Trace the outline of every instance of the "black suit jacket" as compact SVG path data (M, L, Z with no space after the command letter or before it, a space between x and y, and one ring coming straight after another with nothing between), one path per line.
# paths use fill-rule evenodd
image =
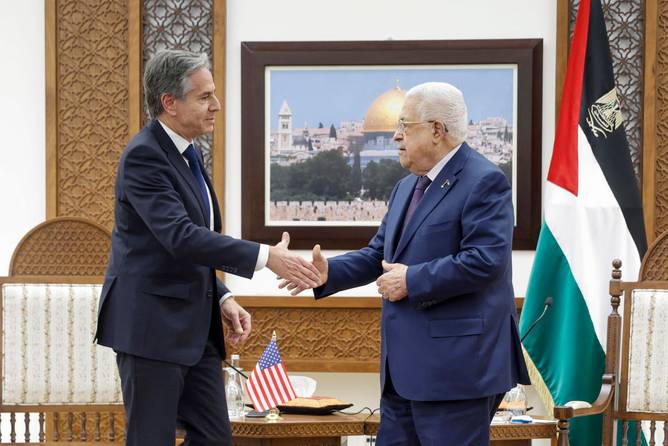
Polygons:
M212 339L223 357L225 353L218 298L228 291L215 276L215 269L249 278L253 275L259 251L258 243L240 240L220 234L221 220L216 197L209 179L204 175L212 197L214 217L214 232L208 229L209 222L204 220L204 203L195 179L187 164L158 121L152 121L131 140L121 156L115 187L115 221L110 258L100 299L97 332L98 343L119 351L143 357L185 365L194 365L200 358L208 338Z

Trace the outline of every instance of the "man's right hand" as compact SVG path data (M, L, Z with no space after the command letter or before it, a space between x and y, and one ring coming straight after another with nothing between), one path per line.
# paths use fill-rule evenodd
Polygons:
M321 249L319 244L316 244L313 249L312 254L312 265L318 270L319 276L317 284L315 287L303 287L294 282L287 280L283 280L279 285L280 289L287 287L293 296L296 295L309 288L313 288L321 286L328 280L328 261L321 253Z
M281 241L274 246L269 246L269 255L266 266L279 277L285 281L295 284L303 289L317 287L320 279L320 272L315 266L296 254L290 252L288 249L290 238L288 232L283 232Z

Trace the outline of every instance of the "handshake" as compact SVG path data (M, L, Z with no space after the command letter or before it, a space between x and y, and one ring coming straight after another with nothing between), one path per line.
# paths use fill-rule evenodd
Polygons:
M293 296L298 294L305 290L320 287L328 281L328 261L321 253L320 245L313 246L311 263L288 250L290 239L288 232L283 232L281 241L275 245L269 247L269 255L266 266L280 278L279 289L287 288ZM399 263L388 263L382 260L381 264L384 272L376 281L378 292L384 300L395 302L406 298L408 293L406 281L407 266ZM221 306L221 314L224 324L231 328L228 332L228 340L233 344L245 341L250 334L251 326L251 315L232 299L226 299Z
M281 241L274 246L269 246L269 255L266 266L280 278L279 289L287 288L292 295L296 295L305 290L315 288L322 285L327 281L328 273L328 263L326 258L320 253L320 245L314 245L312 253L312 261L310 262L293 253L288 250L290 240L289 233L283 232Z
M298 294L307 289L319 287L326 283L328 279L328 260L321 254L320 245L316 244L312 251L312 259L311 263L288 250L290 239L288 232L284 232L281 240L277 245L269 247L269 258L266 266L278 276L281 281L278 288L287 288L293 296ZM381 298L391 302L395 302L406 298L408 294L407 283L407 265L399 263L389 263L383 260L381 264L383 273L377 278L376 283Z

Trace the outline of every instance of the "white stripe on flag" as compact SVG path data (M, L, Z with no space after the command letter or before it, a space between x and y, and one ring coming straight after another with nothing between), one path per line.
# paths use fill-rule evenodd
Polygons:
M274 367L270 367L270 368L263 370L263 379L269 389L271 393L271 397L275 404L279 404L281 399L271 375L271 371Z
M266 404L263 397L257 388L255 380L249 380L247 384L247 388L249 392L249 396L254 405L255 411L262 411Z
M282 363L279 366L279 376L283 384L283 388L288 392L288 399L285 401L293 400L291 399L297 398L291 383L286 373Z
M286 395L284 387L282 383L278 374L280 368L280 364L271 368L272 381L274 385L278 390L280 394L280 402L282 403L288 401L288 396Z
M256 396L256 399L253 399L254 405L258 406L255 410L262 411L271 408L261 387L261 383L257 381L261 374L259 364L251 375L249 379L249 385L252 385L251 393Z
M636 280L640 265L640 260L635 243L627 227L623 214L582 129L578 126L578 175L579 193L577 197L548 180L545 189L545 221L566 258L576 282L584 298L601 347L605 352L606 346L607 317L610 312L610 303L608 290L612 259L619 258L623 263L623 280Z
M268 408L272 408L276 406L276 404L269 389L265 379L264 372L260 369L257 374L261 390L268 404Z
M262 408L266 406L266 402L263 397L260 390L257 385L255 377L252 374L247 384L247 388L249 391L249 395L254 404L255 410L260 411L265 410Z

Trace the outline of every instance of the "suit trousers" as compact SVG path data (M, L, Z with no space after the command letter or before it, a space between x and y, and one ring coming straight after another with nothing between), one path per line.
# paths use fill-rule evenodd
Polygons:
M126 446L173 446L175 442L175 432L178 425L186 430L185 446L231 446L231 432L226 403L220 355L214 346L208 341L201 359L191 367L149 359L117 351L117 363L120 373L126 420Z
M381 397L381 421L377 437L376 446L489 446L490 423L502 399L504 394L490 396L477 399L445 401L415 401L406 399L397 394L392 382L388 366L385 385Z

